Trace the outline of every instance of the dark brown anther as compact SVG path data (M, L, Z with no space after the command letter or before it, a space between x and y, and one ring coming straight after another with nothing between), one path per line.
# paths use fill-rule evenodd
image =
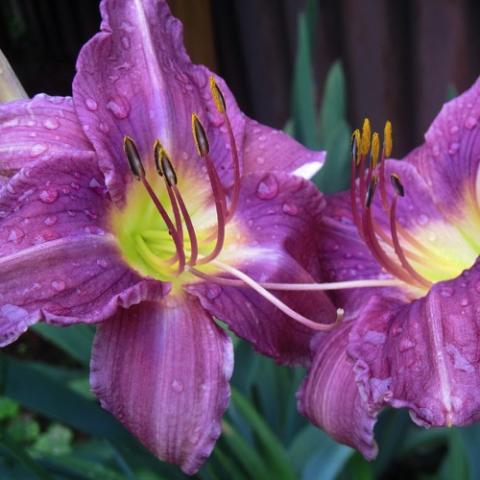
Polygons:
M390 175L390 177L391 183L397 195L401 197L404 197L405 193L404 188L398 175L394 173Z
M163 172L161 164L161 159L162 153L164 149L159 140L156 140L154 146L154 159L155 165L157 172L160 176L163 176Z
M177 185L177 176L173 166L165 150L161 144L159 140L156 140L154 147L154 156L156 169L160 176L164 176L169 186Z
M192 131L195 142L196 148L199 156L204 157L208 155L209 151L209 145L207 136L204 128L199 119L194 112L192 115Z
M369 183L368 187L366 195L365 206L366 208L370 208L371 204L373 200L376 189L378 182L378 177L379 176L375 175L371 177L370 185Z
M124 151L126 155L129 165L130 169L135 177L139 180L145 177L145 172L138 150L134 141L128 136L124 136Z

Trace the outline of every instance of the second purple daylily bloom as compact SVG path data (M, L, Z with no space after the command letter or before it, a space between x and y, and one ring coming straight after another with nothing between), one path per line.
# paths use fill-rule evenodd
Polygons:
M337 282L376 278L386 286L375 289L336 290L331 298L345 309L345 323L330 334L318 334L312 344L313 362L299 395L299 409L339 441L357 448L369 460L378 454L372 431L379 411L386 407L408 408L413 421L424 427L467 425L480 419L480 335L480 266L478 258L480 250L480 79L472 88L446 105L426 133L425 143L407 156L403 161L387 160L368 172L365 166L367 154L371 153L373 164L377 161L380 148L378 135L370 137L369 124L365 123L363 131L354 133L353 171L360 178L350 191L329 196L320 226L318 245L324 282ZM390 124L386 124L384 152L389 156L391 148Z
M230 337L212 319L221 318L238 335L252 342L256 349L286 363L306 362L311 329L301 324L307 317L333 322L336 309L324 294L280 293L269 299L258 282L310 282L317 271L310 253L314 247L312 224L322 208L322 196L306 179L321 166L325 154L310 152L281 133L244 117L224 82L201 66L192 65L183 48L180 22L172 17L165 2L153 0L102 1L102 30L80 51L72 98L41 96L0 106L0 309L0 344L10 343L36 321L65 325L78 322L99 323L91 361L91 384L102 405L113 413L160 458L178 464L186 473L194 473L210 453L220 433L220 419L227 406L233 361Z

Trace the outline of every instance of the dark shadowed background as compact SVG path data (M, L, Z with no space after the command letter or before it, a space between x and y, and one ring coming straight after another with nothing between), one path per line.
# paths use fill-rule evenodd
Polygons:
M396 1L374 0L318 0L318 13L313 55L317 93L321 94L326 73L334 60L341 59L346 72L350 124L356 127L367 114L379 128L388 117L393 121L395 132L395 155L400 156L420 142L424 131L446 98L449 85L461 92L472 83L480 71L480 2L473 0L408 0ZM194 61L208 65L226 79L244 110L259 121L281 128L290 115L291 84L297 41L297 18L306 0L169 0L172 10L185 24L187 46ZM7 55L29 93L69 94L76 56L80 47L99 28L98 0L1 0L0 5L0 47Z

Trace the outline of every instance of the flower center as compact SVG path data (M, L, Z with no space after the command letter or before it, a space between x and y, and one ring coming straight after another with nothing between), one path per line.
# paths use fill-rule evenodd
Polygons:
M473 264L480 250L479 246L468 245L468 240L458 227L442 221L429 223L429 218L423 215L420 227L411 230L401 225L397 217L397 204L406 193L399 175L395 173L390 174L390 188L387 187L385 167L385 159L391 155L392 147L392 127L388 120L385 125L382 151L380 156L380 135L375 132L372 136L369 120L365 118L361 132L357 128L352 135L352 180L350 192L351 207L355 224L360 235L377 261L386 271L422 294L436 282L456 277L464 270ZM380 193L380 202L374 205L373 200L378 189ZM438 239L440 233L441 238L438 244L433 243Z
M231 244L233 237L237 245L242 236L238 226L232 221L238 201L240 172L238 154L231 125L227 116L223 96L212 77L210 86L217 110L224 116L232 154L234 183L229 195L225 191L209 152L209 142L204 128L197 115L192 113L192 132L197 152L206 169L208 181L204 181L201 175L193 175L189 169L177 173L169 155L158 138L154 143L150 159L142 159L134 140L128 136L124 137L124 150L131 171L138 181L131 184L128 191L126 209L113 211L112 227L117 236L122 253L129 264L141 274L165 281L174 281L182 275L182 284L188 274L199 269L208 273L215 267L210 263L219 256L226 244Z

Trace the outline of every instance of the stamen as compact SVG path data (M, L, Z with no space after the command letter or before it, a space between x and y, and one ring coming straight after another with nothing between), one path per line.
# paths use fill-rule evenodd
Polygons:
M357 128L352 135L352 150L351 173L351 182L350 199L351 207L353 215L353 219L359 233L362 234L361 221L357 206L356 189L356 182L357 168L359 164L360 160L360 143L361 139L360 132Z
M180 209L181 214L185 222L190 242L190 257L188 263L191 266L195 264L198 256L198 243L195 230L192 221L180 192L177 186L177 176L172 163L167 153L158 140L155 142L155 162L157 170L160 176L165 176L167 189L173 209L175 214L176 222L180 224L180 230L182 227L182 223L178 209ZM183 234L181 237L183 242Z
M390 175L390 177L391 183L395 191L398 196L404 197L405 194L403 185L402 184L398 175L399 174L394 173Z
M154 191L147 179L145 172L138 150L134 141L130 137L126 136L124 138L124 150L131 170L135 177L141 181L147 192L161 216L166 225L175 245L177 253L177 257L179 262L178 267L178 275L184 270L185 262L185 255L183 249L183 243L176 229L166 211Z
M373 200L376 189L378 182L378 178L375 174L369 183L365 201L365 206L368 210L369 209Z
M219 113L223 114L227 131L232 156L234 171L234 179L232 195L228 211L226 214L225 222L227 223L232 218L237 206L239 197L240 177L240 167L237 147L230 120L227 114L227 111L225 99L213 76L210 76L210 88L214 102Z
M373 171L376 167L378 162L380 147L379 133L375 132L372 137L372 143L370 155L371 160L370 161L370 169Z
M215 247L210 254L200 259L197 263L202 264L207 263L217 257L222 250L225 238L225 219L226 205L222 185L213 163L209 155L208 140L204 129L196 114L192 114L192 129L198 153L205 161L215 203L217 218L217 235Z
M423 287L430 288L432 284L415 270L410 264L404 253L399 241L397 229L396 212L397 201L399 194L397 193L393 198L390 211L390 226L394 248L397 255L404 269ZM391 175L392 184L395 184L401 194L400 196L403 196L404 190L399 178L396 174Z
M198 117L194 112L192 115L192 131L195 144L199 157L205 157L209 152L209 144L207 136L205 130Z
M176 254L179 262L178 267L178 274L182 273L184 269L185 265L185 254L183 248L183 242L179 237L178 233L170 218L146 178L146 177L141 179L143 184L161 216L167 226L169 232L174 242L176 249Z
M209 81L210 88L213 99L217 109L220 113L225 114L226 112L226 104L225 99L213 76L210 76Z
M145 176L145 171L138 151L134 141L128 136L124 136L124 144L123 142L124 151L128 161L130 169L135 177L139 180Z
M388 209L388 204L386 188L385 183L385 159L391 156L392 150L392 126L391 122L387 120L385 124L384 131L384 136L382 154L380 164L380 193L382 201L383 206L386 212Z
M245 284L250 287L271 303L281 311L291 318L307 327L317 331L330 331L334 329L343 318L343 309L337 309L337 316L335 322L330 324L320 324L300 314L289 307L250 277L236 268L218 261L214 259L213 263L224 271L241 280Z
M361 151L362 155L366 156L369 152L370 151L371 139L371 129L370 122L368 118L365 118L362 126L361 143Z

